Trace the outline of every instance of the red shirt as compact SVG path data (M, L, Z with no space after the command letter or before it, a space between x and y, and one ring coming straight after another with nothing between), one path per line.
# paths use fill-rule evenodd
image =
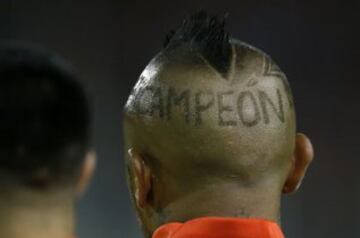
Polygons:
M205 217L203 218L199 218L183 223L179 223L175 222L166 224L158 228L153 234L152 238L285 238L278 224L270 221L258 219L229 218L213 217Z

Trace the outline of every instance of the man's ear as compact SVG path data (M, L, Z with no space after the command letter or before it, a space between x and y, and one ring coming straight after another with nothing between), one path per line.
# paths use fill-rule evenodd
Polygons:
M81 169L79 178L75 188L75 191L77 196L81 196L87 188L89 184L95 170L96 166L96 154L94 151L90 151L86 153L84 161L82 166Z
M303 134L299 133L296 135L295 148L292 161L292 168L283 188L283 193L291 193L296 191L300 186L305 174L308 167L312 161L314 156L313 147L308 137Z
M133 175L134 196L135 198L136 203L139 208L144 208L144 207L148 201L149 193L150 193L152 189L151 176L151 171L148 165L146 165L144 159L141 155L141 154L137 152L133 149L129 149L128 152L130 159L130 164Z

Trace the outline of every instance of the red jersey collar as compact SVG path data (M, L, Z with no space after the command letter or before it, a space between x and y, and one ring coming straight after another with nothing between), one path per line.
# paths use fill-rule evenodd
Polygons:
M175 222L166 224L158 228L153 234L152 238L285 238L278 224L270 221L258 219L229 218L221 217L205 217L203 218L199 218L182 223Z

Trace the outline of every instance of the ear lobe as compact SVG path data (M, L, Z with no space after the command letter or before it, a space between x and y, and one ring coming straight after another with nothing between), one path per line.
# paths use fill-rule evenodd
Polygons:
M144 160L141 155L132 149L131 148L128 152L130 157L130 160L132 165L134 180L134 194L137 206L141 208L145 206L148 201L148 196L152 188L151 183L151 171L149 167L145 164Z
M95 170L96 166L96 153L93 151L89 151L86 155L81 169L79 179L77 184L75 188L75 191L77 196L81 196L84 192L88 186Z
M312 144L306 135L299 133L296 136L295 148L293 156L292 168L283 188L283 193L290 193L295 192L299 188L304 177L307 169L313 159L314 155Z

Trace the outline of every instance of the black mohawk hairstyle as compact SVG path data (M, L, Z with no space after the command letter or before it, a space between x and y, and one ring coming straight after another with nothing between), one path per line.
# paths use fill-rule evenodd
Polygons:
M216 16L210 16L204 11L199 11L184 20L181 26L177 30L169 32L164 43L164 48L183 43L189 43L191 48L196 50L215 68L222 74L226 74L229 69L231 52L231 45L229 41L229 36L225 29L225 21L227 14L221 19Z

